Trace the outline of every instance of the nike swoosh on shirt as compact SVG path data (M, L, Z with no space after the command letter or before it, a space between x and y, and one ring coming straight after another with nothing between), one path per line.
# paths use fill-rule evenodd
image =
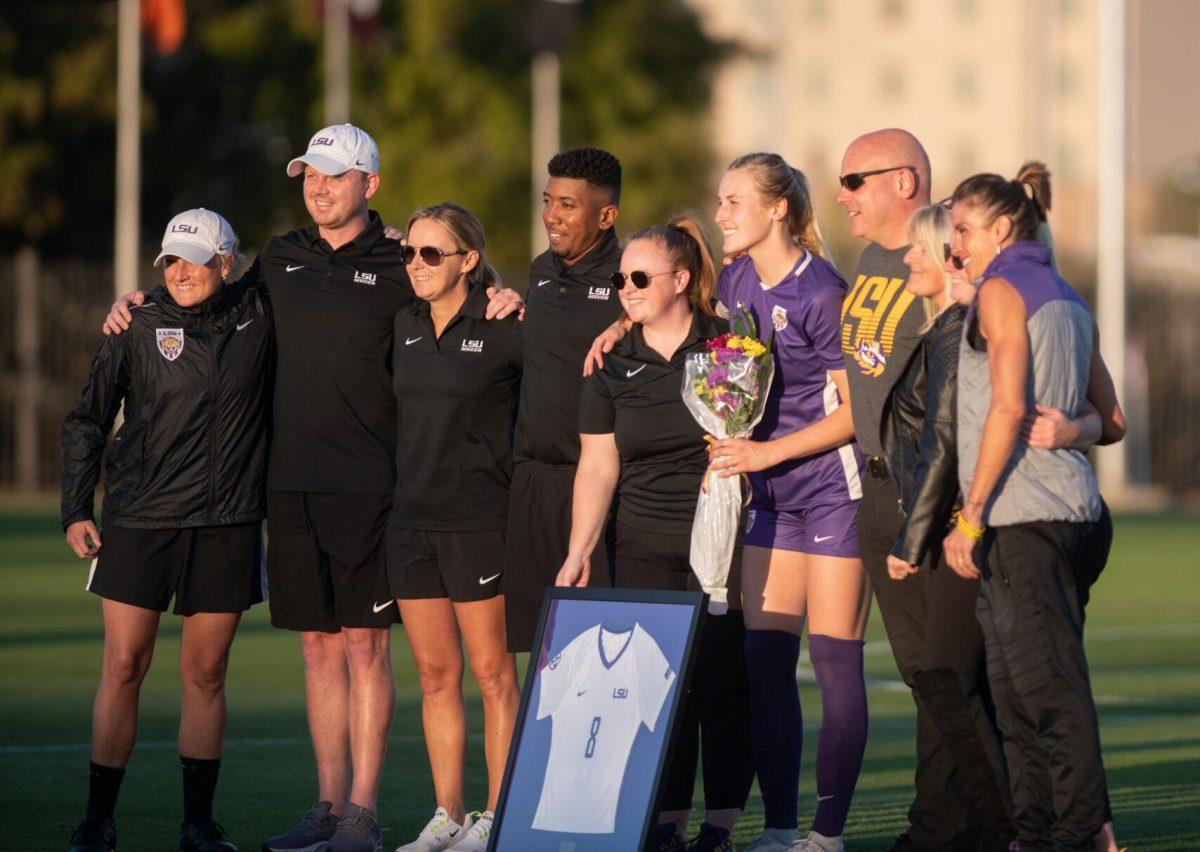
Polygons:
M378 613L385 609L394 603L394 599L389 600L382 604L373 604L373 612Z
M831 535L825 536L814 536L814 543L821 543L831 539L835 536Z
M238 331L242 330L252 323L253 319L249 320L244 323L237 324L236 329Z
M644 363L643 365L635 370L627 370L626 374L627 378L630 378L644 370L646 366Z
M550 279L549 279L538 280L537 285L539 287L543 286L546 284L550 283Z
M581 696L587 692L588 691L586 688L585 690L579 691L577 693L577 697Z
M290 264L286 266L285 271L289 273L306 267L303 265L290 265Z
M423 336L418 336L420 337L410 339L406 338L405 345L410 345L423 339Z
M502 572L501 572L487 578L479 577L479 585L484 585L496 579L501 576Z
M831 800L836 797L832 794L824 796L817 796L817 801L820 802Z

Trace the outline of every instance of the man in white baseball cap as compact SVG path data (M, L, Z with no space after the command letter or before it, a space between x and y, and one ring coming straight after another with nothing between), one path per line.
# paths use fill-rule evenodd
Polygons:
M287 167L288 177L296 177L303 173L307 164L324 174L334 176L342 174L353 169L369 174L377 174L379 170L379 154L377 145L370 135L356 126L347 123L327 127L319 131L310 139L306 153L290 161Z
M206 265L214 255L232 255L236 252L238 240L230 224L220 215L203 207L182 212L171 219L165 230L160 253L152 264L158 268L168 256L180 257L196 265Z

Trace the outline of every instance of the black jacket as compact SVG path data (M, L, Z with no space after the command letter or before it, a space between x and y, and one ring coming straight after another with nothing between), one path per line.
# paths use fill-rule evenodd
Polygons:
M96 354L81 400L64 420L62 435L61 517L64 528L73 522L93 519L93 493L98 481L103 451L114 420L124 401L124 422L113 440L105 466L104 525L154 529L234 524L259 520L265 516L264 482L269 440L274 339L272 315L265 296L258 289L229 285L218 296L190 309L177 306L164 288L157 288L146 305L134 311L129 331L107 337Z
M940 543L953 509L959 500L956 442L956 399L959 352L965 308L955 304L942 314L925 335L890 395L889 408L884 420L883 441L888 463L901 494L901 510L905 517L891 552L911 564L920 564L929 551Z

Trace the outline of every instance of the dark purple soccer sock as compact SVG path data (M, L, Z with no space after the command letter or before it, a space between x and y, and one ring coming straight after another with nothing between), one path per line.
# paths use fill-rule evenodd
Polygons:
M808 639L809 655L822 697L823 719L819 734L816 763L818 802L812 830L830 838L842 835L851 801L861 768L867 738L868 715L863 667L863 642L810 634Z
M795 829L797 825L798 790L803 737L801 708L796 680L796 670L800 649L800 637L784 631L764 630L746 630L745 646L751 709L751 735L755 766L764 805L766 828Z

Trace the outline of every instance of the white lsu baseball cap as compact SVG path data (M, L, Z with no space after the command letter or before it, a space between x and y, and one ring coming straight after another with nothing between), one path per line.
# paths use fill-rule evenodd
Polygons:
M305 165L309 165L325 175L336 176L355 168L369 174L379 173L379 154L377 145L370 135L354 125L347 123L327 127L317 132L310 140L305 154L290 161L287 167L287 175L292 178L303 173Z
M232 254L237 248L237 238L230 224L220 215L203 207L182 212L171 219L166 228L162 241L161 252L155 260L154 267L160 266L165 257L172 256L180 257L198 265L206 264L215 254Z

